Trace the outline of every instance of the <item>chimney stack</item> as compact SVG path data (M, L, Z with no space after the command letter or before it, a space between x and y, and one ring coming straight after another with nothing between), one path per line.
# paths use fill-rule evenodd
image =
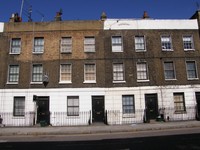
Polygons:
M62 21L62 16L61 18L62 14L62 9L60 9L60 11L56 13L55 20L56 21Z
M145 10L142 18L145 19L151 18L148 16L148 14Z
M105 21L107 18L107 16L105 12L102 12L100 19L103 21Z

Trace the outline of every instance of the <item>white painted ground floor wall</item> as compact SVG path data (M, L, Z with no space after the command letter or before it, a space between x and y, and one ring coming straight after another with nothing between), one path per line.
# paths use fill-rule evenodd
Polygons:
M105 110L112 111L117 111L122 112L122 95L134 95L135 103L135 110L143 110L138 112L136 111L134 115L127 118L134 123L139 123L143 122L144 113L145 105L145 94L157 94L158 104L158 108L169 107L174 107L174 101L173 94L178 92L184 93L185 105L187 107L195 107L197 103L196 104L196 99L195 92L200 92L200 85L188 85L184 86L159 86L137 87L108 88L68 88L58 89L60 88L52 89L45 88L43 89L0 89L0 115L2 116L4 124L10 126L14 125L25 126L29 126L35 124L34 117L34 112L36 112L36 105L33 101L33 95L42 96L49 96L49 109L51 113L50 120L50 124L54 126L67 126L70 121L70 125L73 125L73 121L75 119L74 125L83 125L87 125L90 120L92 124L92 118L91 114L92 108L92 96L104 96L105 106ZM67 96L79 96L79 112L85 112L84 116L78 115L80 116L58 116L62 113L67 111ZM16 117L12 115L8 118L4 118L3 113L12 113L14 104L14 97L21 96L25 97L25 112L33 112L27 114L23 117ZM112 114L107 114L107 124L123 124L123 119L126 118L122 115ZM185 120L187 120L187 113L194 114L193 118L195 119L195 110L192 110L192 112L187 112L184 116ZM165 117L170 117L170 112L166 112ZM26 115L30 115L29 116L27 121Z

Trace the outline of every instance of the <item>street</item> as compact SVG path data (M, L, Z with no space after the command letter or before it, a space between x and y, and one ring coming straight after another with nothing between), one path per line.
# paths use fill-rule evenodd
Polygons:
M115 150L122 150L143 149L141 150L150 149L166 149L189 150L196 150L200 149L200 128L191 128L187 129L177 129L154 131L148 131L138 132L124 133L100 134L74 135L66 136L62 135L52 136L16 136L0 137L0 150L17 150L34 149L41 150L39 149L58 150L66 150L83 149L88 150L93 149L98 150L102 149Z

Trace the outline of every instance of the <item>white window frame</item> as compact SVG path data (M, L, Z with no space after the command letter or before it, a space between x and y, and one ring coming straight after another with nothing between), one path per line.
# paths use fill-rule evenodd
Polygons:
M33 53L38 54L40 54L44 52L44 37L36 37L35 36L34 41Z
M96 83L96 64L94 63L86 63L84 66L84 83ZM89 66L93 66L94 68L93 69L95 70L89 70L89 72L87 67ZM95 78L93 79L88 79L88 75L89 76L92 75L94 76L91 78Z
M176 80L176 76L175 65L173 61L165 61L163 62L164 74L165 80ZM168 63L172 64L172 68L166 68L166 64L170 64ZM165 74L169 74L167 73L172 74L173 72L173 78L169 78L168 75Z
M112 36L111 39L112 48L112 52L123 52L123 40L122 36Z
M119 63L121 62L117 63L113 63L113 83L121 83L125 82L125 70L124 63ZM122 79L118 79L121 78L122 77ZM119 67L120 66L122 67Z
M87 36L89 37L85 37L84 40L84 52L95 52L95 37L93 36Z
M80 111L79 108L80 107L79 104L80 106L79 102L80 104L79 100L79 96L67 96L67 116L79 116Z
M8 74L7 84L18 84L19 80L19 68L20 70L19 65L9 65ZM13 77L17 80L10 80L14 78ZM16 68L13 68L14 67Z
M72 64L68 63L64 64L60 64L60 82L58 83L72 83ZM64 76L67 76L67 78L71 78L68 80L64 80L62 79L64 74ZM63 71L64 68L61 67L65 67L63 66L67 66L67 70Z
M72 37L63 37L61 38L60 47L60 52L63 53L71 53L72 51Z
M198 78L198 73L196 61L192 60L186 60L186 65L187 79L190 80L197 80ZM188 68L188 63L193 63L194 64L194 68L192 71L191 68ZM195 72L195 77L190 77L190 73L188 72ZM190 69L190 70L189 71L189 69Z
M146 51L146 43L145 36L143 35L139 36L141 35L138 35L134 37L135 45L135 51L138 52L142 52Z
M162 35L161 37L161 41L162 51L173 51L172 43L172 39L170 35Z
M42 84L43 80L43 65L41 64L33 64L32 67L32 77L31 84ZM34 67L40 67L39 70L39 72L34 72ZM35 77L38 76L38 77L36 78L40 80L34 80L34 76Z
M149 81L148 67L147 62L143 61L145 62L137 62L136 66L137 74L137 82L145 82ZM139 66L141 64L145 66L145 68L143 69L139 68L138 64ZM143 77L146 76L146 78Z
M14 96L13 109L13 116L16 117L24 117L25 115L25 97L23 96L20 97L16 96L15 98Z
M183 35L182 40L183 38L183 45L184 51L196 50L194 48L194 43L193 36L191 35ZM188 46L189 44L191 46ZM186 44L187 46L185 46ZM189 39L191 40L188 40ZM189 47L189 48L188 49L188 47Z
M21 52L21 38L12 38L10 44L10 54L20 54Z

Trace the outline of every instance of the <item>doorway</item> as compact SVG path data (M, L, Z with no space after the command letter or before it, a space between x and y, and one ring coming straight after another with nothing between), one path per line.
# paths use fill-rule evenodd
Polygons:
M158 103L157 94L145 94L145 99L146 115L146 121L148 122L152 119L156 120L155 119L157 118L158 114Z
M50 123L50 118L49 103L49 97L44 97L40 96L38 97L37 106L38 106L37 111L37 123L45 122L45 124L49 125Z
M104 96L92 96L92 122L103 122L105 121L105 117L104 102Z
M196 119L199 120L200 120L200 92L197 92L195 93L196 97L196 104L197 102L196 111Z

